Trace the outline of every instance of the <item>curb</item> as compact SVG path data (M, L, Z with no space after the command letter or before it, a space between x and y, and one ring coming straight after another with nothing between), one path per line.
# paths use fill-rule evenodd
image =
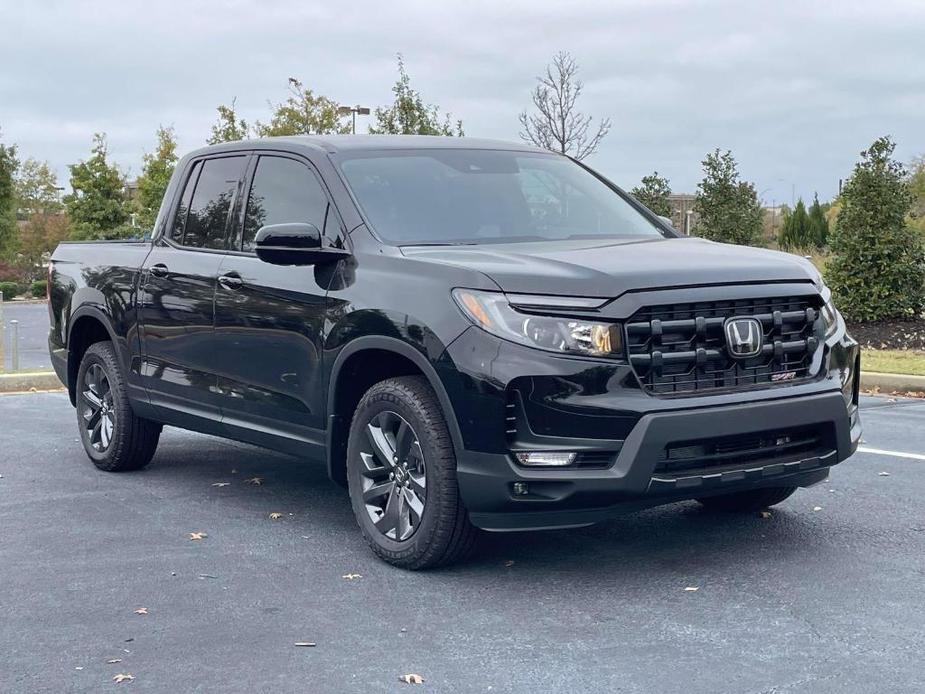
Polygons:
M882 392L925 392L925 376L921 376L887 373L867 372L861 371L861 389L866 390L878 389Z
M54 371L44 371L40 372L32 372L0 374L0 393L25 392L33 390L37 391L62 390L64 387Z

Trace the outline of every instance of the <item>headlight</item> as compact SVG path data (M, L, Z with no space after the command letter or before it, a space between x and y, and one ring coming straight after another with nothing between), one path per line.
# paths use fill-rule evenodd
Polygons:
M825 339L827 339L837 332L839 313L832 302L831 298L823 306L821 311L825 327Z
M622 336L619 324L590 321L581 319L534 315L520 312L511 307L505 295L501 293L459 289L453 290L453 297L464 313L477 325L499 337L532 347L555 352L597 356L616 357L622 355Z

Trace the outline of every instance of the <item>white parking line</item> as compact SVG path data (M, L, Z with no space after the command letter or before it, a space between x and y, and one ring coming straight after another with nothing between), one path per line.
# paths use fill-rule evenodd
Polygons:
M925 455L921 454L902 452L859 446L857 450L859 452L890 456L894 457L925 461Z

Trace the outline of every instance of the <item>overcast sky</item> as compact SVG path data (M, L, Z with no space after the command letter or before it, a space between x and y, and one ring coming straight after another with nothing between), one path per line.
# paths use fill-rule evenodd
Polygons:
M527 106L535 78L557 50L569 50L579 62L586 87L581 109L594 116L610 116L615 126L589 163L627 189L654 169L667 176L676 192L694 192L704 154L715 147L732 148L744 177L754 182L766 203L789 201L792 195L831 197L862 149L880 134L891 134L898 143L897 155L905 161L925 152L925 0L754 2L743 0L667 0L391 1L170 2L1 0L4 33L0 46L0 124L4 143L17 142L22 156L49 160L63 176L67 164L86 157L94 131L107 132L112 158L132 176L139 172L142 152L151 149L157 125L174 125L182 152L205 144L217 105L236 97L240 113L250 121L267 118L267 99L283 100L289 75L339 102L374 106L389 103L396 74L394 53L403 52L413 85L426 99L463 120L467 135L507 139L518 138L517 113Z

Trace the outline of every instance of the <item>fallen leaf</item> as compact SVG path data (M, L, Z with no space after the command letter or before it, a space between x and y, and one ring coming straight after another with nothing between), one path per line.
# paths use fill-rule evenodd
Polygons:
M148 608L144 607L137 608L139 609L134 610L134 613L138 615L148 615Z
M189 540L201 540L208 537L207 533L203 531L199 531L195 532L189 532Z
M263 478L259 477L254 477L245 480L244 479L245 483L254 485L258 486L262 485L263 481Z
M238 471L236 469L232 469L231 472L231 474L237 474Z
M423 684L424 680L422 676L413 673L409 673L399 677L399 680L405 683L410 684Z
M114 659L107 660L107 664L116 664L122 662L122 658L112 658Z
M212 485L210 486L217 487L222 487L229 486L231 482L215 482L217 483L212 483Z
M273 512L269 514L269 518L272 520L276 520L281 518L285 515L284 514L279 512Z
M772 512L769 510L763 510L759 512L759 514L760 518L764 519L768 519L772 517Z
M80 671L82 671L84 669L83 666L75 666L75 670Z
M815 512L821 511L822 509L822 507L818 506L814 506L812 510Z
M299 647L314 647L317 645L313 642L296 642L295 641L294 646Z
M695 592L699 590L699 587L695 586L688 586L684 588L684 591L689 592Z
M515 561L513 560L507 560L504 565L506 566L504 567L512 567L515 563Z
M128 673L119 673L112 678L113 681L117 683L127 682L131 682L135 679L134 676Z
M885 471L883 471L879 473L879 476L890 476L890 473Z
M201 573L196 576L200 579L217 579L218 577L214 575L202 573Z
M343 575L342 578L348 580L353 580L358 579L363 577L359 574L350 573Z

